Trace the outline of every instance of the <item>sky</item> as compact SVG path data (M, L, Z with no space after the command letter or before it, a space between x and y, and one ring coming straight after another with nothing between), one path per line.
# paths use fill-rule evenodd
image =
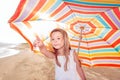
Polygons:
M10 27L8 23L8 21L15 12L16 9L20 1L21 0L1 0L0 5L0 42L5 43L22 43L27 42L22 38L24 37L20 36L21 35L16 32L11 28Z

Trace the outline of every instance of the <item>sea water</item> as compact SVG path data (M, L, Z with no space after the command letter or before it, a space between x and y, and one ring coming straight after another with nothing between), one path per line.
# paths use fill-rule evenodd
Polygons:
M10 44L4 43L0 43L0 58L2 58L14 55L19 53L19 50L15 49L15 47L19 44Z

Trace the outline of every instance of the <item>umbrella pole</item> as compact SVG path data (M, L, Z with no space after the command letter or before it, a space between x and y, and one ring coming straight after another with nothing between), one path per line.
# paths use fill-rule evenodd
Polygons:
M80 49L80 44L82 37L80 32L79 40L78 47L78 52L77 50L78 54Z
M80 26L80 31L79 40L78 47L78 51L77 51L79 55L80 46L80 43L82 39L82 32L84 29L83 25L81 28Z

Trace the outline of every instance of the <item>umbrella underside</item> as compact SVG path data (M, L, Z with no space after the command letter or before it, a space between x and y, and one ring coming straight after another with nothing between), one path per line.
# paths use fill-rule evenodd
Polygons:
M52 29L57 28L61 28L67 31L67 32L69 36L72 49L74 49L78 52L79 58L82 62L83 65L90 66L107 66L120 67L120 14L120 1L116 0L115 1L111 0L105 0L101 1L99 0L95 2L92 0L47 0L49 1L43 0L21 0L14 14L10 19L9 21L11 28L18 32L30 45L30 46L33 51L33 46L32 44L35 39L35 34L38 34L45 43L48 48L50 48L49 45L49 33Z

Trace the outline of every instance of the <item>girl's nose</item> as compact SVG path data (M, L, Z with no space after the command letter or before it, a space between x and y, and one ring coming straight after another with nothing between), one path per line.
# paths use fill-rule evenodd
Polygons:
M53 41L56 43L57 41L58 40Z

